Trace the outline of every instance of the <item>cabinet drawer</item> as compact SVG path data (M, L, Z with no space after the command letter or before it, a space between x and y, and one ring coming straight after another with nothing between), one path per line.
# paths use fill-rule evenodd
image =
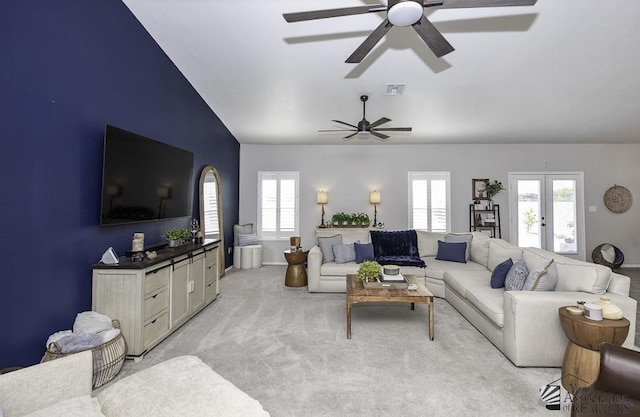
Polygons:
M164 288L156 291L147 296L145 300L144 309L144 321L145 323L156 315L163 310L168 308L169 294L166 286Z
M144 326L144 346L146 347L162 336L169 331L169 318L168 311L163 314L159 316Z
M145 277L145 294L148 294L160 288L168 285L170 274L170 265L148 272Z
M217 279L216 281L215 279L211 282L206 283L205 290L205 300L210 301L208 300L214 299L217 295L218 294L217 287Z
M218 247L215 247L217 248L207 250L205 251L206 259L205 264L206 268L214 267L217 263L218 251Z

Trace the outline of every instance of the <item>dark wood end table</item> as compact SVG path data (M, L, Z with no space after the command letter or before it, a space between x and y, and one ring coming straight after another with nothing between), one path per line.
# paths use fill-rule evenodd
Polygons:
M289 287L302 287L307 285L307 273L304 265L307 259L308 251L300 250L295 251L285 250L284 253L285 258L288 264L285 276L285 285Z
M389 288L365 288L362 282L358 280L356 274L348 274L346 278L347 312L347 338L351 340L351 319L352 305L356 303L373 302L409 302L413 311L415 303L420 303L427 304L428 308L428 318L429 336L430 340L434 340L434 297L424 284L418 282L413 275L404 275L407 281L417 286L416 290Z
M594 321L586 318L582 315L571 314L566 307L559 307L559 315L562 328L569 339L562 366L562 384L569 393L573 394L577 388L591 385L598 378L600 361L600 344L605 342L621 346L628 334L630 323L628 319Z

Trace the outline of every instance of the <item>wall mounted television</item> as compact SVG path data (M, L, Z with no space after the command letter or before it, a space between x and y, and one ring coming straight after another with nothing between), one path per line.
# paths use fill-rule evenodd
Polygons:
M100 225L104 226L192 217L193 182L193 153L110 125L106 125L104 139L102 194Z

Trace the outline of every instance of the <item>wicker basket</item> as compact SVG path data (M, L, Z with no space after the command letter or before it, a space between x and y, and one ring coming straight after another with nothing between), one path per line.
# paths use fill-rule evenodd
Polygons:
M126 356L127 350L126 343L121 333L111 340L92 348L93 364L93 374L92 385L94 389L100 387L113 379L118 374L121 369ZM41 362L45 362L73 354L79 352L67 353L61 353L61 348L56 342L52 342L47 348ZM115 328L120 328L120 324L118 320L113 320L113 324Z
M613 269L617 269L620 268L624 261L624 255L621 250L613 245L609 244L614 248L615 253L615 257L612 263L605 259L602 253L602 247L608 243L598 245L593 251L592 254L592 258L593 262L599 264L607 266Z

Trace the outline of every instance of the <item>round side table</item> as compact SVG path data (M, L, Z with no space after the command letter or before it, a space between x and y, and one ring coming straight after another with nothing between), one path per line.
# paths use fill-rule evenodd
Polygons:
M586 318L582 315L571 314L565 307L559 307L559 313L560 321L563 331L569 339L562 366L562 385L572 395L577 388L591 385L598 377L600 361L600 344L605 342L621 346L629 332L630 323L628 319L594 321Z
M285 285L289 287L302 287L307 285L307 273L304 265L307 259L308 251L300 250L297 251L285 250L284 253L285 258L288 264L285 277Z

